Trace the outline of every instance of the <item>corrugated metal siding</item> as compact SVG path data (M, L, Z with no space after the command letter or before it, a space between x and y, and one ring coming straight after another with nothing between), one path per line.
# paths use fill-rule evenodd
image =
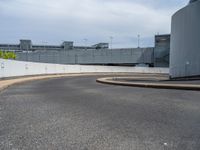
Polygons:
M172 31L171 36L170 67L170 74L172 78L179 77L192 76L196 76L200 75L200 1L197 1L197 2L189 4L189 5L182 9L177 12L172 18Z

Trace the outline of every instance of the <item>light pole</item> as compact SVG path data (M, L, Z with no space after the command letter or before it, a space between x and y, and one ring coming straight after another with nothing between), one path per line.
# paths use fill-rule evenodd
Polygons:
M47 42L42 42L43 44L43 49L45 52L45 44L47 44Z
M112 51L113 38L113 36L110 36L110 45Z
M113 36L110 36L110 40L111 50L111 56L112 58L112 54L113 44Z
M87 44L88 40L89 39L85 38L82 40L84 41L85 51L87 50ZM85 59L82 60L86 59L83 57L87 57L87 55L86 56L85 54L84 50L81 57ZM90 54L91 52L92 51L88 51ZM92 54L93 56L94 58L94 53ZM86 51L86 54L88 53Z
M10 51L10 45L8 43L8 51Z
M85 44L85 48L87 51L87 45L88 39L86 37L85 39L83 39Z
M28 61L28 44L26 44L26 61Z
M138 49L140 46L140 35L138 34L137 38L138 36Z
M145 53L144 55L145 52L143 48L142 49L142 63L145 64ZM138 50L140 47L140 39L141 37L139 33L137 37L138 37Z
M43 42L43 49L45 53L46 47L45 49L45 44L46 44L48 43L43 41L42 44ZM39 51L39 62L41 58L40 53Z

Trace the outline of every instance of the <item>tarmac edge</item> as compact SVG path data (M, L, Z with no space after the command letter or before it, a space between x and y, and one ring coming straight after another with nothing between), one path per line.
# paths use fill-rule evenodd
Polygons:
M0 92L4 90L13 85L14 85L26 82L38 80L48 79L59 78L66 77L70 77L83 76L94 75L92 74L56 74L52 75L39 75L30 77L26 77L26 76L10 79L0 80Z

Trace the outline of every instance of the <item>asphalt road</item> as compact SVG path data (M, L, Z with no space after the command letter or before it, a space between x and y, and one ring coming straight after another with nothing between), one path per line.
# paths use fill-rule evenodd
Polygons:
M69 77L65 78L36 81L14 86L0 93L0 150L30 150L34 149L43 150L49 149L50 150L135 150L200 150L200 92L196 91L190 91L140 88L106 85L94 82L97 77Z

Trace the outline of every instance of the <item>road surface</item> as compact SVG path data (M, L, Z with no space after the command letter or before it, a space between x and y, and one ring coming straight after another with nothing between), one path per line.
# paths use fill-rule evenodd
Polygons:
M64 78L35 81L13 86L5 90L0 93L0 149L5 150L44 150L48 149L51 150L117 150L200 150L200 92L196 91L169 90L163 89L153 89L129 87L106 85L95 82L97 76L87 77L68 77Z

